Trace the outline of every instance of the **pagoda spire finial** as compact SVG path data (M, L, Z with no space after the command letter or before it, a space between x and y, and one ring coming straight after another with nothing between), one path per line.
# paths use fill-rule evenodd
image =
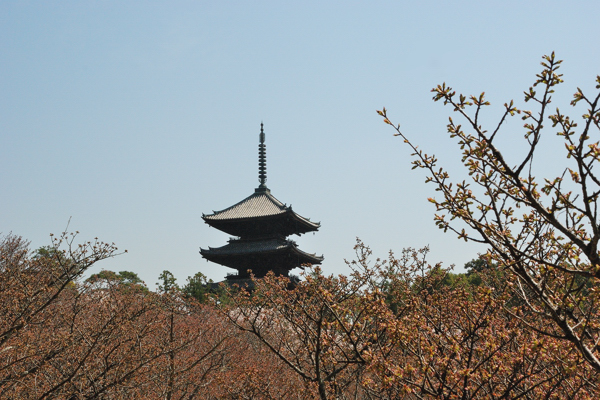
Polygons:
M259 139L259 183L260 181L259 189L267 189L266 182L267 178L266 171L266 151L264 127L263 123L261 121L261 129Z

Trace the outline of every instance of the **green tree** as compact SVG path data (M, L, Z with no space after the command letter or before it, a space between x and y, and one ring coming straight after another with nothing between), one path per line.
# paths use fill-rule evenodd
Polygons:
M120 271L118 275L120 279L123 283L131 285L134 284L143 284L143 282L136 273L129 271Z
M99 285L103 286L108 285L121 285L136 289L148 290L145 284L136 273L129 271L121 271L117 273L109 270L101 270L99 273L93 274L85 280L86 283Z
M212 281L209 282L206 276L200 272L199 272L192 276L187 278L187 281L182 290L186 295L195 298L201 302L205 301L207 293L210 293L210 284L212 284Z
M504 272L498 268L498 264L490 261L483 256L477 258L465 263L464 267L467 271L466 276L471 284L478 286L484 283L482 279L485 279L488 286L496 287L497 288L503 286L499 281L504 276Z
M465 264L464 267L467 271L468 274L479 273L493 269L497 266L490 262L483 257L479 257L475 259L473 259Z
M600 92L589 97L578 88L570 105L585 107L579 124L558 109L553 112L549 109L553 93L563 78L558 71L561 63L553 54L543 57L542 70L532 86L524 92L524 100L536 108L532 111L518 108L512 100L504 104L504 111L498 123L489 130L482 126L481 116L485 107L490 105L482 92L478 97L458 94L444 83L433 88L434 100L451 106L464 122L464 126L450 118L447 129L451 137L456 139L462 152L462 161L468 172L466 180L452 182L449 173L438 165L436 157L422 152L389 118L385 109L377 112L414 151L413 168L424 168L428 174L427 181L434 184L441 197L428 199L436 206L435 222L440 229L453 232L462 239L488 245L488 259L507 272L514 295L519 297L521 306L512 308L513 315L531 328L550 337L558 337L572 345L596 371L600 371L600 291L587 289L591 286L595 289L600 281L600 255L598 248L600 229L597 201L600 194L600 177L595 169L600 161L600 146L597 140L600 127ZM565 148L564 171L557 176L535 177L536 161L541 158L539 144L549 124L562 139ZM497 141L507 120L519 115L524 121L524 155L514 164ZM600 89L600 76L597 76L595 89Z
M206 303L210 298L222 304L229 301L227 291L220 285L207 278L203 273L199 272L192 276L187 278L187 283L182 287L182 292L187 296L195 299L202 303Z
M159 294L160 293L170 293L179 291L179 287L174 276L171 272L167 270L163 270L163 272L159 276L159 281L157 284Z

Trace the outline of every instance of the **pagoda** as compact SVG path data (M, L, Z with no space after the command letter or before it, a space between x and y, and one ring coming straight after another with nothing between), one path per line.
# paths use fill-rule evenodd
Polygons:
M299 236L304 233L317 231L320 225L294 212L291 207L277 200L267 187L265 134L262 122L259 138L259 185L251 195L234 205L223 210L207 215L203 214L202 218L208 225L233 236L224 247L200 249L201 256L210 261L237 270L237 274L227 274L227 280L231 282L250 278L249 271L257 278L263 277L272 270L276 275L289 276L289 271L295 268L303 268L303 264L321 264L323 257L301 251L294 241L286 238L294 234Z

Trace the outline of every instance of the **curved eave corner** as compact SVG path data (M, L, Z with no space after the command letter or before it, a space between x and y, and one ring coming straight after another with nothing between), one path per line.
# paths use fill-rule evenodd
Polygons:
M324 259L323 255L319 256L315 254L308 253L301 250L295 244L291 244L292 248L300 255L308 259L311 259L316 261L309 263L312 264L320 264Z
M291 208L292 207L286 207L286 213L292 217L295 220L307 227L307 232L310 231L317 231L320 227L320 222L316 222L310 221L310 219L304 217L294 212Z

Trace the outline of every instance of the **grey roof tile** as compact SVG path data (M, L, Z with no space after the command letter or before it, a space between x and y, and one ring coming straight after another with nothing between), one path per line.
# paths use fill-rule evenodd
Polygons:
M214 212L213 214L205 215L205 219L216 220L237 219L270 216L285 213L286 211L286 206L271 195L267 193L255 193L238 203L221 211Z
M207 215L203 215L203 219L215 221L252 218L261 217L273 216L289 212L293 212L291 206L287 206L270 194L270 190L263 192L257 192L246 198L234 205L223 210ZM319 227L320 223L315 223L295 213L294 214L297 218L302 221L317 228Z
M270 239L266 240L246 241L234 240L230 240L228 244L224 246L216 248L209 248L208 252L212 254L247 254L261 252L270 252L280 250L286 248L291 244L288 241L279 239Z

